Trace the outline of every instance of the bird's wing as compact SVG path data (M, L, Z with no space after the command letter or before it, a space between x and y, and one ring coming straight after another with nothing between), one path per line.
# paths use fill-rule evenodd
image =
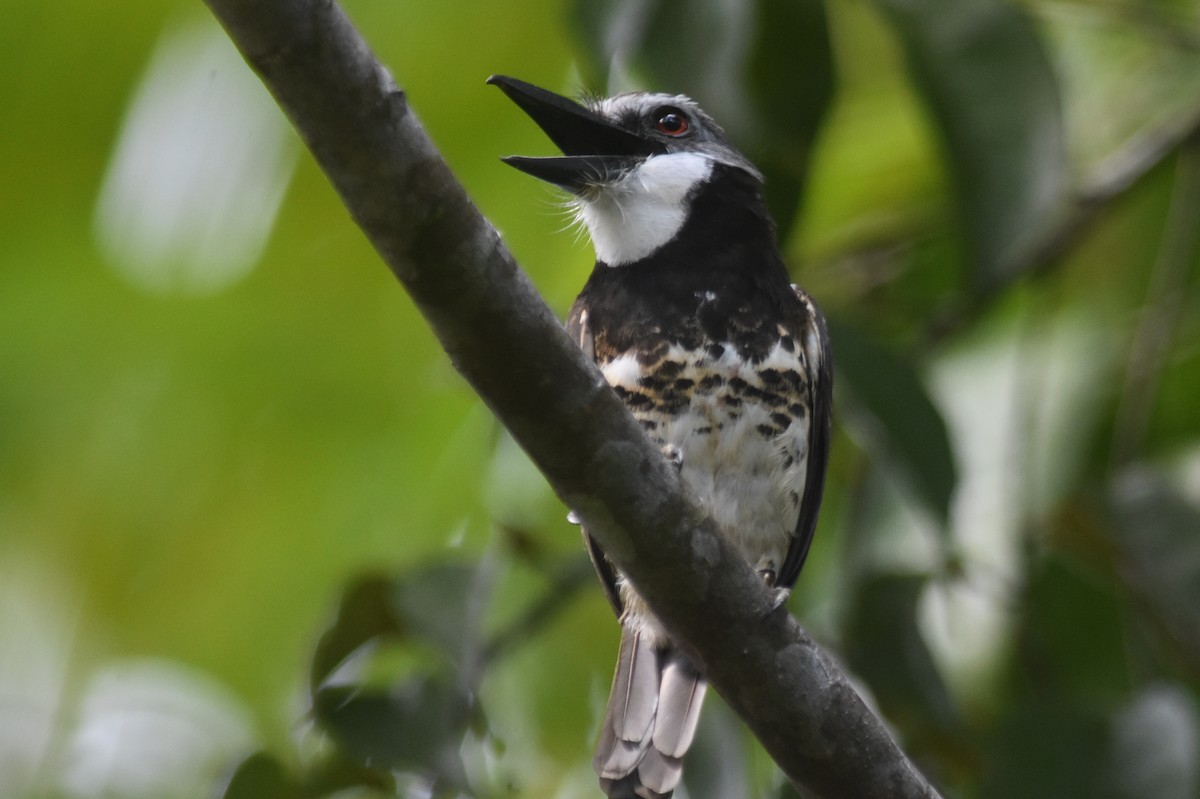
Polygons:
M594 538L590 535L585 527L581 527L584 543L608 599L618 617L623 613L623 607L618 588L615 568L604 553ZM571 339L577 342L583 352L595 362L595 345L593 336L588 323L588 311L577 302L572 308L568 316L566 328Z
M792 287L805 312L802 338L807 362L809 402L809 426L807 448L806 476L797 525L775 584L790 588L796 580L807 556L814 533L823 493L830 446L832 415L832 368L826 324L823 316L808 294L797 286Z

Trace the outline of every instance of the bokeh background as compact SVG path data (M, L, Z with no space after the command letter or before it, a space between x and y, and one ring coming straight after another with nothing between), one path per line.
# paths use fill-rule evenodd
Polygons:
M451 367L403 292L376 258L289 126L199 2L8 4L0 28L0 689L0 797L595 796L589 746L610 678L618 628L587 570L564 508ZM827 309L838 367L837 436L819 537L790 607L850 670L910 753L950 797L1200 797L1200 279L1200 6L1190 0L809 0L350 2L347 11L400 84L450 164L560 314L590 271L591 250L550 190L500 164L500 154L550 154L541 133L483 79L500 71L567 93L641 87L690 92L763 167L792 273ZM770 762L714 697L680 797L791 796Z

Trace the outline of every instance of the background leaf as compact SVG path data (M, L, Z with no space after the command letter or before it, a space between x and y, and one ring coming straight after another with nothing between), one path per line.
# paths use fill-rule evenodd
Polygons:
M482 644L479 638L479 618L490 582L483 577L490 569L486 560L479 563L440 562L411 569L392 579L372 574L358 579L345 590L334 622L322 635L314 653L311 682L314 692L339 665L365 644L380 638L402 641L411 636L437 647L453 665L461 666L470 661Z
M369 691L338 687L321 689L315 697L314 717L347 755L375 769L416 771L456 786L465 782L459 750L472 720L472 699L445 677L426 676L410 679L387 692Z
M1073 562L1052 554L1040 562L1030 576L1022 598L1021 628L1019 632L1013 678L1021 682L1031 695L1074 701L1082 705L1114 707L1127 689L1130 679L1120 605L1111 585Z
M1114 486L1112 499L1116 522L1114 532L1120 555L1120 566L1131 586L1145 602L1148 610L1162 627L1171 645L1179 655L1187 659L1193 669L1200 670L1200 510L1182 497L1162 476L1151 471L1135 470L1123 475Z
M462 664L471 659L481 645L479 623L491 585L492 563L485 558L476 563L440 563L407 572L393 586L391 604L396 614L408 624L415 634L434 644L451 657L452 662Z
M321 636L313 655L310 683L310 690L315 692L340 664L363 645L381 636L404 636L405 630L402 621L395 613L388 600L391 592L390 580L381 576L373 575L359 578L344 589L335 620Z
M306 795L299 787L291 782L281 764L271 754L260 752L249 757L238 766L221 796L225 799L303 799Z
M984 766L979 796L989 799L1001 799L1018 796L1033 799L1058 799L1069 796L1097 796L1104 790L1103 775L1099 772L1107 749L1107 731L1103 720L1098 713L1058 701L1052 697L1040 697L1035 700L1014 704L996 725L987 743L989 757Z
M910 728L923 728L927 736L935 735L947 739L955 735L960 726L957 711L917 623L918 602L927 582L926 576L910 574L875 574L866 578L855 588L845 631L850 642L844 653L851 668L871 685L877 699L889 718L900 719Z
M845 420L860 430L865 445L879 449L879 456L887 458L907 476L910 486L932 514L945 525L957 477L954 455L945 422L911 363L871 338L863 329L832 318L829 327L838 384L854 403L854 412Z
M1038 32L1025 9L1004 0L876 0L902 43L912 76L941 135L960 202L959 215L968 240L978 287L992 289L1015 276L1032 248L1062 213L1069 188L1060 93L1053 66Z

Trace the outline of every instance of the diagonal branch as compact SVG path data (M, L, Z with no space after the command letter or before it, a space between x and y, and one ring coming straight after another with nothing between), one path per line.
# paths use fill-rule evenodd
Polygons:
M259 74L309 146L353 216L429 322L453 362L636 586L675 637L692 651L714 686L746 721L790 779L819 796L843 799L937 797L833 662L785 611L771 613L768 591L746 563L721 540L708 516L681 490L680 478L653 447L593 366L575 346L443 162L393 82L333 0L205 0L254 70Z

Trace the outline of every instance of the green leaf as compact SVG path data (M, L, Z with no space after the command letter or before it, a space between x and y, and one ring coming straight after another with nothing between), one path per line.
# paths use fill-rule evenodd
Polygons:
M364 691L343 687L322 688L316 694L313 714L320 727L328 732L346 756L376 769L395 769L419 772L456 785L463 783L462 766L459 749L468 730L477 721L470 698L448 679L431 675L410 679L389 692Z
M395 582L391 598L392 610L414 634L437 646L458 664L479 646L479 617L491 586L491 567L485 559L477 563L452 562L435 564L409 571Z
M1098 714L1063 702L1052 695L1032 698L1020 704L1014 703L1008 715L997 723L988 737L978 795L982 799L1062 799L1066 797L1093 797L1103 795L1098 764L1102 764L1107 745L1107 724Z
M1017 673L1023 681L1033 678L1027 688L1031 691L1050 689L1062 699L1084 706L1114 706L1127 695L1130 678L1120 602L1111 586L1065 557L1052 555L1041 560L1028 579L1022 600Z
M828 323L838 386L848 391L853 402L850 413L842 417L861 434L864 444L883 460L899 468L917 495L944 527L948 518L950 503L957 480L957 469L945 420L932 401L913 365L897 353L885 347L859 327L832 319Z
M845 634L845 655L850 665L869 685L888 716L906 729L948 737L961 728L958 714L917 623L917 603L928 580L923 575L886 573L869 576L855 590Z
M312 799L336 795L343 796L346 789L361 788L393 794L394 781L386 770L371 769L358 762L347 759L338 752L332 752L299 775L290 775L275 757L266 752L256 752L238 766L220 799Z
M393 579L378 575L368 575L357 580L344 591L335 620L322 635L314 653L310 688L315 692L342 663L365 644L381 638L402 641L411 636L433 645L453 663L460 665L469 660L480 645L478 618L490 584L490 569L484 564L450 562L416 567Z
M973 259L977 286L992 290L1016 276L1027 264L1028 254L1060 213L1069 189L1060 93L1051 61L1035 26L1025 10L1005 0L876 0L903 45L912 77L937 125L957 187L960 217Z
M246 759L238 766L225 789L221 795L222 799L303 799L306 795L287 775L282 765L270 754L263 752L257 752Z
M1079 167L1084 181L1103 177L1107 159L1143 135L1153 139L1192 117L1200 99L1200 63L1191 47L1168 44L1176 36L1191 35L1195 25L1194 10L1184 11L1185 5L1171 0L1149 0L1131 17L1128 6L1096 2L1088 4L1086 22L1070 4L1040 3L1033 7L1041 28L1053 46L1056 70L1061 77L1068 110L1066 116L1072 162ZM1180 15L1167 9L1176 4Z
M749 145L749 155L764 173L767 202L779 226L780 240L785 238L798 212L808 171L810 153L833 96L835 84L832 53L824 4L818 0L758 0L755 35L747 64L749 92L754 105L756 130L763 139Z
M1133 470L1122 476L1113 487L1111 500L1116 524L1114 534L1119 552L1120 573L1142 600L1147 611L1152 614L1166 632L1175 650L1189 661L1193 669L1200 669L1200 534L1200 510L1188 502L1160 475L1148 470Z
M347 753L334 749L307 769L303 776L302 782L307 796L320 797L362 797L396 796L394 775L386 769L372 767L348 757ZM353 792L346 789L359 789Z
M768 204L784 238L798 210L812 145L833 93L833 65L825 8L822 0L760 0L734 4L719 0L603 0L576 0L572 7L590 84L601 89L629 83L634 72L649 89L687 94L697 100L728 132L739 147L764 172Z
M321 636L313 655L310 682L310 689L314 694L335 669L364 644L381 636L403 637L404 631L401 620L390 607L391 584L388 579L379 575L370 575L359 578L344 589L335 620Z
M1148 427L1146 448L1151 452L1173 453L1182 441L1200 441L1200 413L1196 413L1196 398L1200 396L1200 331L1193 326L1190 330L1180 330L1159 374L1159 384L1153 396L1154 406Z

